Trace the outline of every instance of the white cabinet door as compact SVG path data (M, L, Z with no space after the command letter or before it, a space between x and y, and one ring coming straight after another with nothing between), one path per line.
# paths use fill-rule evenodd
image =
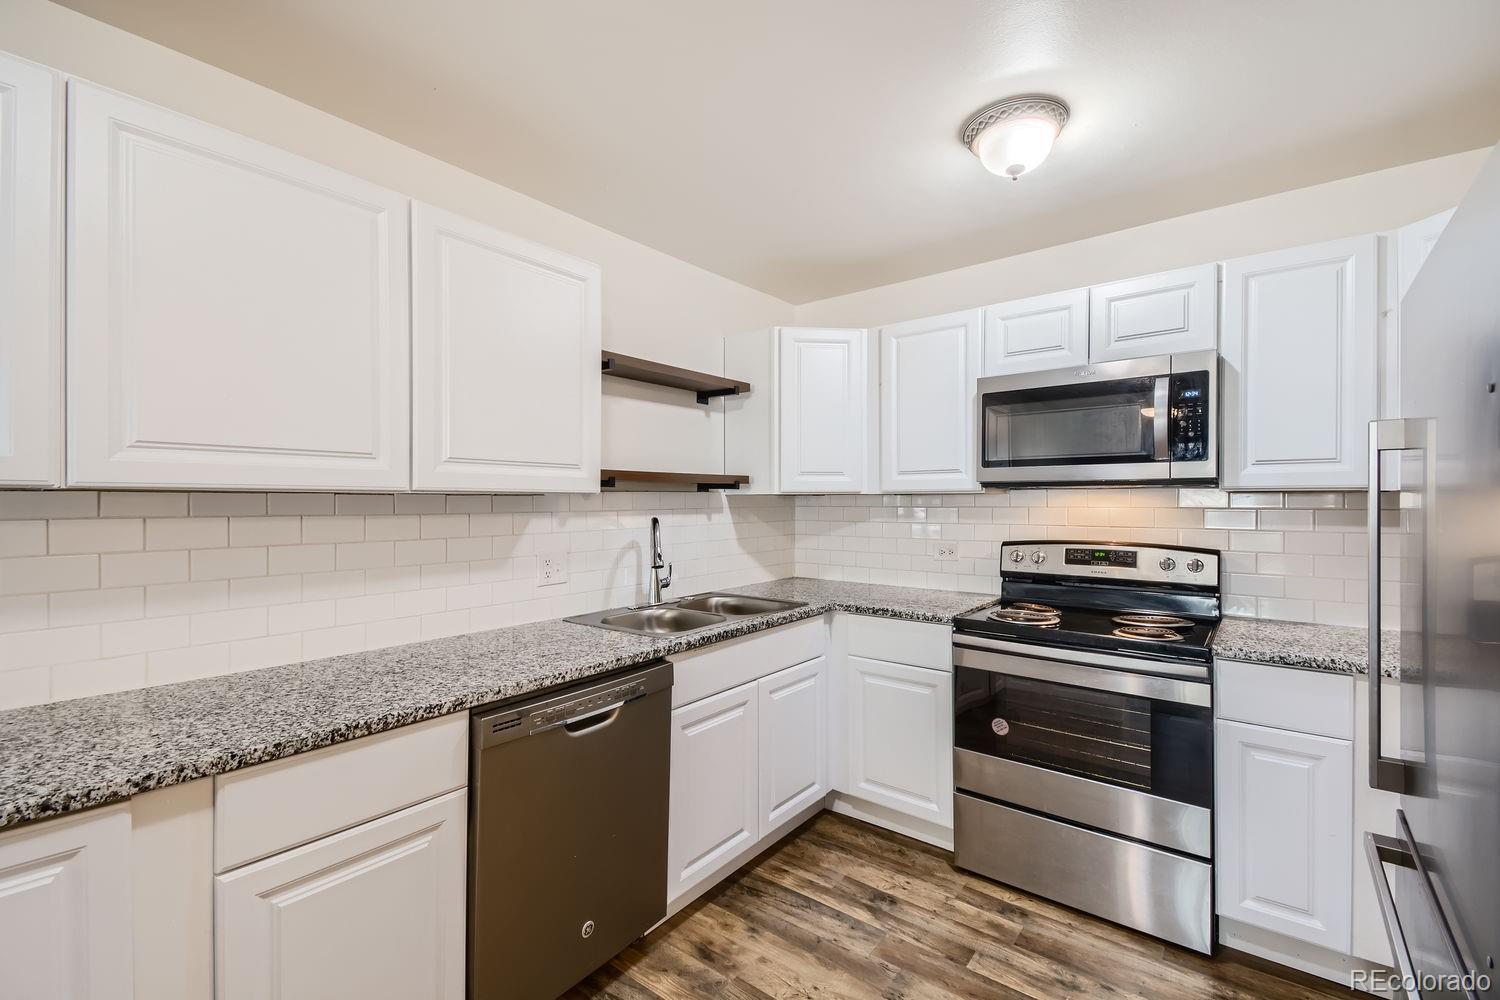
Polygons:
M1398 265L1398 300L1404 297L1429 254L1454 214L1455 209L1449 209L1403 227L1396 234Z
M982 374L986 376L1017 374L1086 364L1088 360L1088 321L1089 289L1080 288L984 307L983 314Z
M758 718L760 838L769 835L783 822L824 797L829 790L828 739L828 681L826 659L821 656L758 680Z
M1373 235L1238 259L1225 263L1222 378L1223 485L1230 489L1359 488L1366 484L1367 424L1377 416L1378 296L1378 242Z
M975 396L980 354L981 310L971 310L883 327L878 332L880 358L880 480L883 491L907 493L976 490L976 419Z
M413 203L413 489L447 491L595 492L599 491L601 346L600 269L595 265L506 234L469 219L423 204Z
M1349 952L1352 911L1353 818L1352 813L1353 767L1351 742L1220 720L1216 725L1216 862L1219 914L1341 952Z
M952 826L952 675L947 672L849 655L846 691L848 702L848 793L943 826Z
M70 82L67 358L68 368L68 482L80 486L169 486L397 490L409 485L409 285L408 203L401 195L245 137L88 84Z
M759 695L755 681L677 709L672 714L668 895L669 900L676 899L715 874L719 867L759 840L757 725Z
M0 53L0 485L59 486L62 461L62 287L61 250L62 243L60 77L43 67Z
M465 987L466 881L466 791L458 790L217 877L215 884L216 993L217 1000L270 1000L274 998L326 998L330 1000L463 1000Z
M1215 349L1218 345L1218 264L1209 264L1092 287L1089 292L1089 362L1098 363L1157 355Z
M869 411L870 372L866 350L867 330L783 328L779 330L780 448L780 490L786 493L826 493L859 492L867 487L871 425Z
M130 816L127 805L122 805L0 835L0 996L42 1000L128 1000L133 994L133 938L131 893Z

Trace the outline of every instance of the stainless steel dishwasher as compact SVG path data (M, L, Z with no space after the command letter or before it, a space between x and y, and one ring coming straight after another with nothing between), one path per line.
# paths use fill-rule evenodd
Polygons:
M618 953L666 914L671 663L662 663L543 697L478 709L472 718L469 864L468 993L470 1000L552 1000Z

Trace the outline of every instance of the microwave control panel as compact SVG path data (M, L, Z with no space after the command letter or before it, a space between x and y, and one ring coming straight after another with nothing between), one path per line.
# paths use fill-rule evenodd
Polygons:
M1210 455L1209 430L1210 422L1209 373L1204 371L1173 374L1169 378L1169 453L1172 461L1202 461Z

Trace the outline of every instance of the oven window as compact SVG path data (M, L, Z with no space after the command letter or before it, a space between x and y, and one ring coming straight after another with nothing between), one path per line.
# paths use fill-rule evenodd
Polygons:
M1156 377L1142 378L984 394L983 401L983 465L989 467L1124 463L1166 459L1155 454L1154 433Z
M1212 709L1003 675L961 666L956 669L955 747L1095 780L1207 808L1212 807Z

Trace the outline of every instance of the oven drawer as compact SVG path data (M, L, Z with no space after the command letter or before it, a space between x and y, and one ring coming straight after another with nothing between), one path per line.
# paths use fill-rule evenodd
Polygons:
M955 795L955 864L959 867L1204 953L1212 951L1211 864L1010 808L960 793Z
M1178 851L1211 858L1211 814L1209 809L1072 775L958 748L954 752L954 772L956 788Z

